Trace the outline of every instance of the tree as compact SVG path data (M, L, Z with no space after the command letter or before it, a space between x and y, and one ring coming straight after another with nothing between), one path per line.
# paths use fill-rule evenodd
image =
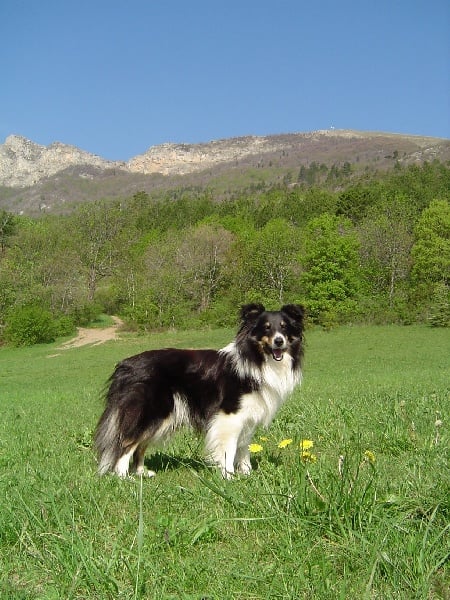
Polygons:
M236 291L249 300L263 300L274 303L283 303L291 292L294 284L294 273L296 265L296 251L298 247L298 231L295 226L283 219L279 218L270 220L261 230L248 230L241 238L235 248L236 263L234 272Z
M361 258L366 277L373 291L386 295L390 306L393 304L399 283L407 280L410 271L411 263L410 253L413 241L413 213L409 198L403 194L393 193L384 195L380 203L371 207L366 217L359 226L359 231L361 243Z
M219 225L203 223L189 229L184 233L176 252L175 263L185 284L185 293L190 296L198 312L202 312L210 307L211 303L220 287L223 276L223 267L234 239L234 235Z
M37 221L21 220L6 257L2 262L2 271L5 278L9 275L11 282L10 290L14 289L14 303L21 305L36 302L49 308L53 311L66 311L76 299L80 276L80 265L70 231L62 219L47 217Z
M412 250L413 263L413 277L422 293L429 300L425 303L429 312L428 317L430 324L437 326L450 326L450 203L445 200L435 200L423 211L415 229L416 241Z
M343 317L350 311L354 309L354 300L359 289L359 243L350 221L346 219L325 213L319 217L311 220L304 233L299 260L303 271L300 280L308 309L308 313L315 322L326 324L330 324Z
M357 223L363 219L371 207L377 204L381 196L379 185L372 185L370 186L358 184L348 188L339 194L336 207L336 214L351 219L353 223Z
M169 231L152 235L142 256L143 274L139 280L134 305L128 312L131 319L143 327L183 326L188 319L206 313L210 308L224 284L224 270L234 238L233 234L217 224L205 222L182 231Z
M120 204L106 201L100 201L82 205L73 217L73 228L78 239L79 257L87 272L87 285L88 291L87 298L89 302L93 301L99 280L113 273L118 260L122 253L124 240L120 238L124 220Z
M290 190L286 197L284 204L281 207L282 211L277 214L282 217L298 226L302 227L311 219L319 216L325 212L335 213L336 196L323 188L313 187L305 190L299 188Z
M450 285L450 203L445 200L434 200L422 213L416 226L415 233L416 240L412 250L413 264L413 275L419 281L433 283L441 282Z

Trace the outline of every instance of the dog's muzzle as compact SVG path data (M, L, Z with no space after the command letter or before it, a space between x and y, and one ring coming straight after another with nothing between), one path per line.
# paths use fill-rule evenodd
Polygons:
M272 356L276 361L280 361L283 359L284 353L287 347L286 339L282 335L278 335L273 338L271 348Z

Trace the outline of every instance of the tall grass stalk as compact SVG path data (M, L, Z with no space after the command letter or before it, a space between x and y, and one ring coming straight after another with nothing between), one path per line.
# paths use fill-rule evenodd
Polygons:
M139 492L138 496L139 516L138 521L137 544L137 557L136 580L135 585L134 596L135 600L139 599L138 598L138 594L140 578L140 573L142 557L142 552L144 540L144 527L143 504L143 476L141 473L139 476Z

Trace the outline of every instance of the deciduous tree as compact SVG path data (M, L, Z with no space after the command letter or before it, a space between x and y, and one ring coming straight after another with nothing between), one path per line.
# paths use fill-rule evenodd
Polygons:
M302 239L302 247L299 258L303 272L301 276L301 284L308 308L308 312L314 321L321 323L329 323L337 320L354 308L354 301L359 289L359 243L350 221L344 218L331 215L326 213L314 219L308 224Z
M407 280L411 266L411 258L410 254L413 241L413 213L409 198L403 194L391 193L383 196L380 202L369 209L366 217L359 226L359 231L361 243L361 257L365 275L373 292L383 295L388 298L389 306L393 304L399 283Z
M236 262L235 267L235 285L242 295L249 299L263 299L275 303L282 303L290 293L295 282L294 276L296 264L296 253L298 249L298 230L295 226L284 219L272 219L260 230L249 230L241 238L235 249Z
M123 224L123 217L120 204L116 202L101 201L82 205L74 215L72 221L72 225L74 229L74 234L77 238L78 244L79 257L87 272L87 298L89 302L93 301L99 280L111 274L123 249L123 241L120 237Z
M416 240L412 252L414 262L413 273L417 280L430 283L441 282L450 285L450 203L446 200L434 200L422 213L415 228L415 234Z

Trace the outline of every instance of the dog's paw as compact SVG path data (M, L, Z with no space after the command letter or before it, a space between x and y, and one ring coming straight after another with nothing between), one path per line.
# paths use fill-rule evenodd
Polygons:
M236 470L240 475L248 476L251 474L252 468L250 464L246 462L244 462L237 465Z
M146 467L140 466L136 468L136 475L142 476L150 478L156 476L156 472L153 471L145 468Z
M231 480L233 479L235 474L234 471L230 471L223 468L222 467L221 472L223 479L227 480Z

